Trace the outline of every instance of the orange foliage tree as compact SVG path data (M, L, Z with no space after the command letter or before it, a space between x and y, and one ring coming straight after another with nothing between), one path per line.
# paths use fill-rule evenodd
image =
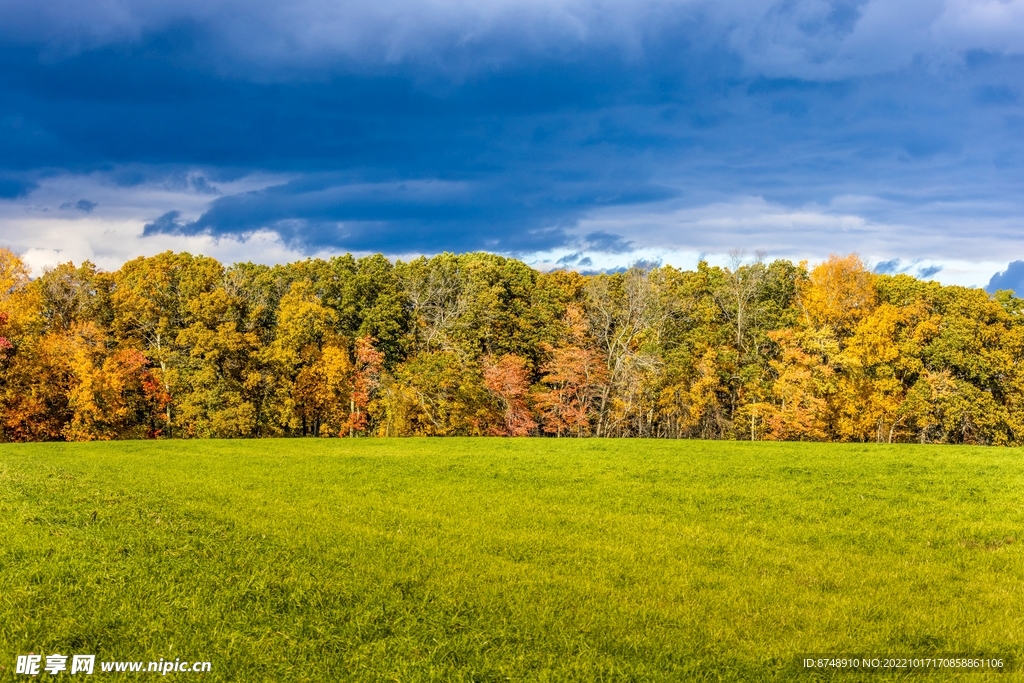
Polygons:
M503 417L503 423L492 427L488 433L498 436L527 436L536 429L537 424L532 415L526 400L530 388L529 373L526 359L513 354L507 354L496 360L488 356L483 359L483 369L485 386L498 399Z
M547 354L547 360L540 367L541 376L540 385L534 397L534 403L540 415L543 431L548 434L582 436L590 435L600 400L607 393L609 374L606 358L592 346L588 337L588 324L578 306L569 305L566 314L567 334L563 344L557 347L549 343L541 343L541 349Z
M13 346L7 337L0 335L0 359L9 351L13 349ZM8 318L8 314L0 310L0 332L3 331L7 324Z
M355 365L353 369L349 411L347 422L341 431L342 436L346 430L349 436L366 432L369 424L369 407L373 396L379 387L383 370L384 354L376 349L373 337L363 336L356 339L355 350Z

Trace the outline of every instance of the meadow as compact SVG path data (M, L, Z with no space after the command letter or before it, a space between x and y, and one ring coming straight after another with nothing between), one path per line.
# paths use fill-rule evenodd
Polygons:
M176 681L601 681L910 679L906 674L826 676L799 671L794 658L807 653L993 653L1020 659L1024 651L1024 466L1021 450L973 447L686 441L450 438L412 439L181 441L0 445L0 677L11 678L17 654L95 653L99 660L210 660L209 674L167 674ZM1015 673L941 675L934 680L1018 680ZM101 680L150 679L157 674L97 674Z

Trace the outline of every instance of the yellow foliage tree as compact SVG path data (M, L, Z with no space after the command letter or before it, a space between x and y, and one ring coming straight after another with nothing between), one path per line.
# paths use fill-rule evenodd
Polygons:
M814 328L829 327L841 336L853 330L856 325L874 309L877 301L873 275L865 267L858 255L852 254L845 257L833 255L810 271L809 277L799 290L799 301L809 326Z
M77 324L65 335L48 340L66 354L69 374L68 401L72 415L70 422L62 429L65 439L72 441L110 440L121 435L136 415L143 392L143 381L148 361L140 351L132 349L111 350L103 332L92 323Z
M351 410L352 380L353 367L346 350L334 344L324 347L311 362L300 370L295 381L294 394L298 410L308 433L315 436L340 436L346 433Z
M661 391L658 400L659 415L665 423L669 435L677 438L683 436L697 436L703 438L709 438L719 430L722 418L718 395L721 385L718 365L718 353L716 349L711 348L704 351L696 364L694 377L670 384Z
M780 351L778 358L769 362L776 375L772 388L773 401L758 404L758 408L764 413L765 437L771 440L804 440L817 441L826 439L828 435L827 410L827 395L831 392L835 371L827 362L828 351L835 351L832 340L812 335L799 336L792 330L780 330L769 335L779 347Z

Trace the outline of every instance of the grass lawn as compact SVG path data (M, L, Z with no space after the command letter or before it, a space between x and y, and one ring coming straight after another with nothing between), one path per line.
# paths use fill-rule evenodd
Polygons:
M0 667L0 679L14 679L15 656L27 653L95 654L101 660L210 660L209 674L171 673L171 679L217 681L820 680L793 664L798 653L928 654L964 652L1024 656L1024 452L1009 449L912 446L480 438L476 439L195 441L0 445ZM1021 680L1019 673L933 676L936 680ZM157 674L101 674L99 680L153 680ZM877 673L863 680L901 678Z

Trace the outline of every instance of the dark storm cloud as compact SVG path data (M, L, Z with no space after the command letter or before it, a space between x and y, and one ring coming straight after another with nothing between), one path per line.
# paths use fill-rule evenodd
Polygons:
M985 290L993 293L999 290L1012 290L1017 296L1024 296L1024 261L1018 260L1010 263L1006 269L1007 270L994 274Z
M181 211L172 210L158 217L150 223L145 224L143 232L144 236L149 236L159 234L166 234L175 235L188 234L189 226L184 222L180 220Z
M298 247L396 251L486 249L518 253L559 247L625 255L642 242L628 225L576 235L578 220L606 208L672 201L674 207L698 206L740 196L759 197L783 207L828 206L839 198L857 198L857 216L880 223L913 224L924 207L941 207L944 215L1009 215L1021 208L1024 161L1021 60L1011 18L993 28L956 3L898 10L883 2L633 2L609 4L587 1L447 3L414 1L365 3L195 1L41 3L5 0L0 46L0 199L15 200L31 193L40 174L101 173L125 192L153 184L210 197L204 211L146 214L145 235L244 235L268 228ZM254 191L224 192L227 183L251 173L278 174L291 179ZM827 251L830 235L811 229L805 241ZM702 241L703 235L673 234L677 244Z
M585 237L587 245L593 250L610 253L625 253L631 251L632 247L632 243L624 238L620 235L600 231L596 231L587 234Z
M891 260L880 262L875 265L873 272L880 274L885 274L889 275L901 272L900 267L901 263L901 259L891 259Z
M314 248L343 246L355 250L423 251L487 249L512 253L548 249L568 242L563 228L585 207L608 206L624 202L664 199L664 189L623 177L614 183L596 178L584 183L563 183L509 174L499 183L484 176L482 180L403 180L360 182L334 174L310 174L297 181L219 198L197 220L182 222L179 211L166 214L146 225L146 234L179 234L245 235L267 227L279 233L288 243ZM621 251L624 243L617 236L593 235L590 243L606 251Z
M335 75L315 82L257 83L169 67L187 41L176 35L124 50L104 48L52 64L28 62L16 82L22 113L62 144L27 146L8 138L5 159L13 166L49 165L90 170L112 164L151 163L209 165L227 172L250 169L301 173L299 180L265 190L217 199L197 221L151 220L145 233L243 234L270 227L292 243L315 247L394 250L491 248L512 251L547 248L565 240L560 228L593 207L659 200L672 195L665 186L650 181L650 172L615 158L665 144L669 131L638 131L629 123L633 114L606 108L617 100L630 105L633 73L612 62L603 69L528 67L456 87L424 87L402 70L373 75ZM154 180L141 169L116 171L115 181L126 187ZM216 193L216 180L189 179L192 190ZM657 100L660 95L640 87L639 99ZM182 182L173 176L162 183L173 188ZM142 57L153 54L159 58L151 65Z
M75 202L66 202L60 205L60 210L76 210L85 213L90 213L95 209L98 204L95 202L85 199L81 199Z

